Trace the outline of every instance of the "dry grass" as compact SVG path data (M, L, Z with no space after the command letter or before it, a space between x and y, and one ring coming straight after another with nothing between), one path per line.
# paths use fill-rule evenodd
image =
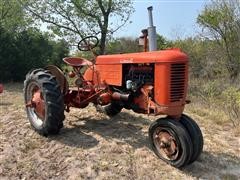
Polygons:
M203 120L204 120L208 121L206 123L210 121L211 123L215 123L219 125L223 125L227 123L227 124L231 122L230 121L227 115L220 109L210 107L200 103L196 103L194 102L189 105L186 106L186 111L192 114L196 114L203 118Z
M204 151L198 161L180 170L172 167L159 160L150 149L147 136L149 124L156 118L137 114L125 110L115 117L111 118L97 112L93 106L83 109L73 109L70 113L66 113L66 118L64 126L59 135L46 138L40 136L32 130L26 116L23 103L22 90L22 84L9 84L5 86L5 92L0 95L0 160L0 179L175 179L240 179L240 144L239 129L234 129L227 119L219 112L213 112L209 109L205 109L199 105L193 104L188 105L186 113L196 120L203 132L205 142L204 147Z

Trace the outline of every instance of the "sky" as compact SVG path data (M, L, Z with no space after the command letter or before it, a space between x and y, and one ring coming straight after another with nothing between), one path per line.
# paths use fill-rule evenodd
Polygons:
M148 14L147 7L153 6L153 22L156 27L157 33L165 37L170 40L173 40L179 38L183 38L195 35L200 31L200 29L197 24L196 21L198 15L209 1L210 0L135 0L133 4L135 11L130 18L131 24L127 24L114 35L116 37L128 36L131 37L137 37L141 34L141 30L149 26L148 18Z

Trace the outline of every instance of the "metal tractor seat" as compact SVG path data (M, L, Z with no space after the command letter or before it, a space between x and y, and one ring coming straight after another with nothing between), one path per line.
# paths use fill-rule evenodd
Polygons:
M64 62L69 65L75 67L89 66L93 65L93 63L86 59L78 57L67 57L63 59Z

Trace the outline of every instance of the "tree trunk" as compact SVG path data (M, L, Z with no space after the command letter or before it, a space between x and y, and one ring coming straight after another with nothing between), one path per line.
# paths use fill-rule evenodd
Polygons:
M100 50L99 51L99 55L101 55L105 54L105 45L106 39L107 31L103 30L101 33L100 46L99 44Z
M104 23L102 28L101 29L101 35L100 46L100 50L99 54L101 55L105 54L106 40L108 29L108 18L109 14L107 13L103 14L104 16Z

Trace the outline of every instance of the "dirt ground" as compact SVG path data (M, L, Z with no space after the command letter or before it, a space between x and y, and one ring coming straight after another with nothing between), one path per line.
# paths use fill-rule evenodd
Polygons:
M217 125L211 120L200 114L195 111L191 111L191 105L188 105L186 113L196 120L202 130L204 138L204 147L203 152L198 160L192 164L180 170L172 167L157 158L151 150L149 146L148 137L148 128L152 120L157 118L138 114L125 110L113 118L109 118L105 115L96 111L93 106L83 109L71 109L71 113L66 113L66 118L64 122L64 126L59 135L46 138L39 135L31 128L26 116L23 103L22 88L22 84L7 84L4 93L0 95L0 179L77 179L175 179L240 179L240 137L230 123L225 123L221 125Z

